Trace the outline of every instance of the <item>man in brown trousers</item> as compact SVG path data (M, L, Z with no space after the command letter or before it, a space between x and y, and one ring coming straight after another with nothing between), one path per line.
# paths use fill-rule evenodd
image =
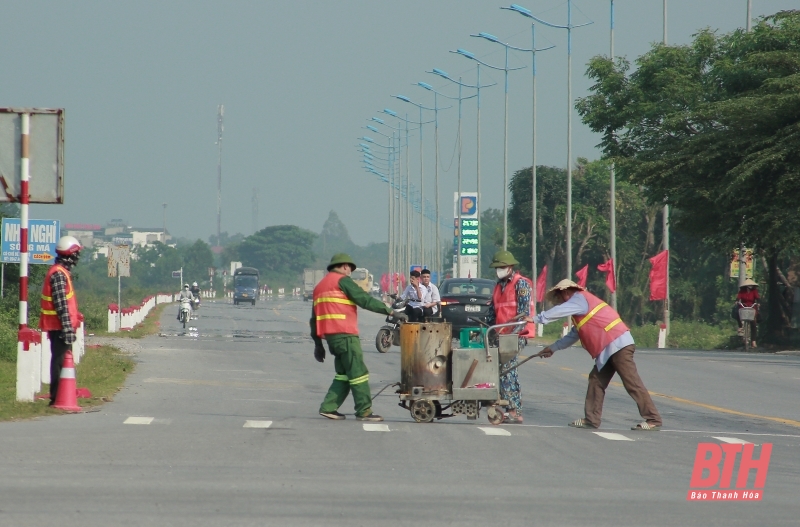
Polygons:
M579 340L595 361L595 365L590 373L585 403L585 417L568 424L573 427L595 429L600 426L605 391L615 373L619 375L626 390L636 403L643 421L635 426L631 430L658 431L662 425L662 419L640 377L633 359L635 348L633 337L617 312L602 300L570 280L563 280L547 292L547 299L556 306L529 319L535 323L546 324L557 319L571 316L574 324L571 331L555 343L543 349L537 356L545 358L552 356L554 352L570 346Z

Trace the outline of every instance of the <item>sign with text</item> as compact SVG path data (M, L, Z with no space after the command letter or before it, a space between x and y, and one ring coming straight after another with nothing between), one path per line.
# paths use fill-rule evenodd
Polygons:
M745 272L746 278L753 279L754 275L754 256L753 249L745 248L744 254L745 266ZM730 263L730 277L733 279L738 279L740 262L739 259L739 249L737 248L732 251Z
M29 219L28 242L29 263L49 265L54 263L56 255L56 246L60 236L60 222L56 220L39 220ZM2 218L2 252L0 256L0 262L7 263L20 263L20 218Z
M117 273L121 277L130 277L130 246L126 245L110 245L108 248L107 269L108 273L108 277L117 277Z

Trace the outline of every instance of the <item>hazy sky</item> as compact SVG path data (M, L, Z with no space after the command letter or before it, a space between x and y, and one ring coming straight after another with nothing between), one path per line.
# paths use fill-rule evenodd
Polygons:
M530 44L530 23L520 15L499 9L505 3L482 0L367 0L159 1L122 2L92 1L3 2L0 32L0 106L62 107L66 109L66 198L64 206L33 206L32 217L101 224L114 217L138 226L161 226L163 202L167 202L167 227L174 235L207 239L216 229L217 149L216 105L224 104L222 231L252 233L251 197L254 187L259 191L259 227L292 223L318 232L331 209L337 211L357 243L386 240L386 185L363 171L355 146L360 135L384 139L362 128L385 107L417 119L419 110L390 96L399 93L432 107L433 95L412 84L422 80L454 96L455 86L425 71L437 67L474 84L475 63L447 51L465 47L490 64L502 64L503 47L468 35L484 31L523 48ZM566 32L537 25L537 46L556 44L557 48L538 54L537 88L539 124L538 163L566 166ZM482 80L500 83L482 93L482 156L483 206L502 206L503 74L482 68ZM696 30L707 26L725 32L745 25L747 0L668 0L668 39L671 44L688 43ZM573 32L574 97L585 95L590 82L583 75L589 57L609 52L609 0L573 0L573 23L595 22ZM616 0L615 54L636 58L662 37L662 0ZM531 85L530 54L511 54L511 66L527 66L510 77L509 172L531 165ZM440 185L442 216L450 215L456 183L456 108L440 112ZM464 102L463 190L475 186L475 103ZM597 158L597 138L573 113L574 157ZM545 19L566 23L566 0L516 0ZM754 17L800 7L798 0L752 0ZM433 196L433 133L425 129L426 196ZM418 142L411 140L412 182L419 171Z

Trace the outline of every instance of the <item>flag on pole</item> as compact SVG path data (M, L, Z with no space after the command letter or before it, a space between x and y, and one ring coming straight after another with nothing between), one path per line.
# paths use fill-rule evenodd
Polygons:
M587 264L582 268L575 273L575 274L578 279L578 285L582 287L586 287L586 285L588 274L588 269L589 265Z
M606 279L605 283L610 292L613 293L616 291L616 281L615 274L614 263L613 259L610 259L604 263L597 266L598 270L606 273Z
M666 299L667 266L669 254L669 250L665 250L648 260L653 264L649 274L650 288L650 300L653 301Z
M537 294L536 295L536 302L543 302L545 295L546 284L548 269L546 265L545 265L542 270L536 281Z

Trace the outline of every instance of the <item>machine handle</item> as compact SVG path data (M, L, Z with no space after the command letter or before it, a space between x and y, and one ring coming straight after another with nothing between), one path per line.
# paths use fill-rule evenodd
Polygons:
M514 327L518 326L521 327L527 324L527 322L523 320L520 321L512 322L502 324L498 324L491 326L487 329L484 344L486 350L487 356L487 362L491 361L491 355L489 351L489 335L493 330L497 333L497 329L505 327Z

